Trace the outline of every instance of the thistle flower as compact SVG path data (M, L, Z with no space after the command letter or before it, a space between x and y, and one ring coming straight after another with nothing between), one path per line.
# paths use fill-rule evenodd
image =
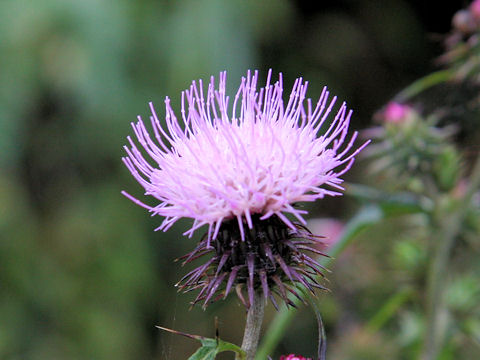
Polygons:
M438 127L439 117L432 115L425 117L418 111L409 105L391 102L374 116L382 125L364 130L364 137L373 139L374 143L362 154L371 160L370 170L374 174L381 175L391 186L417 192L424 190L425 186L430 186L434 183L440 187L451 187L456 180L456 176L460 172L458 167L460 163L454 150L448 142L456 129L452 126ZM446 173L446 169L451 169Z
M344 223L336 219L330 218L314 218L309 221L309 229L314 233L321 233L323 237L323 242L319 248L319 250L326 251L332 247L340 240L343 233L345 229Z
M209 228L194 250L183 257L184 264L208 254L210 259L186 275L177 285L184 291L201 289L194 303L202 301L205 307L211 299L225 298L234 287L242 302L248 307L253 301L255 291L261 291L277 307L273 293L277 294L289 305L288 292L299 297L294 284L300 283L313 292L314 288L325 289L316 281L316 275L322 273L322 266L305 252L321 253L314 247L322 238L309 233L303 216L308 212L294 206L299 202L311 202L324 197L341 195L341 176L349 170L356 156L367 143L353 150L357 132L347 139L351 113L344 102L331 123L326 127L326 120L336 101L336 96L329 102L329 93L325 87L316 105L306 99L307 83L300 78L295 81L288 103L284 105L282 76L272 85L270 71L264 88L257 90L258 72L248 73L242 80L231 107L226 92L226 72L221 73L217 90L213 76L205 94L202 81L192 83L189 89L182 92L181 120L177 119L170 104L170 99L166 97L166 131L162 126L154 108L150 102L152 115L150 119L155 141L150 135L142 119L132 125L136 137L143 149L143 153L129 136L129 146L125 146L126 156L123 161L134 177L145 188L145 193L159 201L157 205L147 205L125 192L123 194L155 215L163 216L164 220L156 230L166 231L181 218L193 218L193 226L183 234L191 237L202 225ZM242 292L245 286L248 293L248 301ZM286 214L292 215L296 220L291 220Z
M479 69L480 71L480 63L478 55L480 48L480 0L475 0L466 8L460 10L455 13L452 19L452 29L450 34L444 39L445 53L439 57L438 62L445 65L453 72L455 81L462 81L467 80L477 84L480 82Z
M472 15L472 16L476 21L480 21L480 1L478 0L474 0L469 6L469 10Z
M399 123L405 120L413 110L407 105L395 102L391 101L393 102L389 102L380 116L382 120L388 123Z

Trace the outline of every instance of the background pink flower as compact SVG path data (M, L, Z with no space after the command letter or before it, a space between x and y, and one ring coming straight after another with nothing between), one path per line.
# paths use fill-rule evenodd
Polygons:
M282 355L279 360L313 360L310 358L306 358L302 356L298 355L291 354L287 355Z

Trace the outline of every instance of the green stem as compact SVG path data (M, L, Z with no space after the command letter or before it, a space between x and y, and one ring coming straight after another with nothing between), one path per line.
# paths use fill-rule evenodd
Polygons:
M263 296L261 292L256 292L253 303L248 310L244 336L241 349L245 351L246 356L245 360L254 360L259 340L261 327L264 315L264 311L265 301Z
M458 201L458 205L455 212L449 216L444 216L436 231L433 232L433 238L437 245L430 266L427 279L427 324L423 350L421 356L421 360L436 360L441 347L445 333L445 329L440 327L441 317L445 310L444 297L447 271L450 255L455 239L460 232L464 220L466 215L474 193L480 186L480 157L478 157L470 178L470 182L463 198Z
M328 266L334 258L342 252L362 230L380 221L383 217L382 211L376 206L364 206L357 214L346 226L341 238L337 242L329 251L330 258L325 258L321 265ZM286 332L286 330L296 314L296 310L291 309L282 308L277 313L274 319L271 323L263 339L255 359L264 360L271 354ZM292 301L297 305L301 302L297 299L293 297Z

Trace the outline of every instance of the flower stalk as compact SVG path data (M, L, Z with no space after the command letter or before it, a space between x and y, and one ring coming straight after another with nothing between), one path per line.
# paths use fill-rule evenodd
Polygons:
M263 322L265 301L263 296L261 292L257 291L254 298L254 303L250 307L248 311L244 335L242 344L241 348L245 351L246 355L246 360L254 360L256 353L259 341L261 327ZM237 360L239 359L237 356Z

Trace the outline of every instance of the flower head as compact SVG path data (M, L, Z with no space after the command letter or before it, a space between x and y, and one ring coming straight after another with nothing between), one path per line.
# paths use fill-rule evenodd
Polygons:
M444 40L445 52L438 59L439 63L447 66L454 76L451 80L456 83L468 80L467 83L479 84L480 79L479 72L480 62L478 56L480 45L480 0L474 0L469 6L456 12L452 19L452 30Z
M311 358L306 358L302 356L292 354L286 355L288 356L282 355L280 358L280 360L311 360Z
M387 104L387 105L381 116L385 122L390 123L399 123L403 121L408 117L412 110L409 106L399 103L395 102L391 102Z
M473 17L476 21L480 20L480 0L475 0L469 5L469 9Z
M208 231L194 251L186 257L186 262L211 251L214 255L208 262L187 275L181 288L202 288L196 301L204 300L205 305L217 291L226 296L234 284L247 284L250 301L256 288L262 287L266 297L271 295L270 286L275 285L283 295L286 289L277 284L285 277L309 286L316 283L308 271L319 272L319 264L299 251L318 239L306 230L304 216L308 212L294 207L297 202L310 202L327 196L341 195L341 176L350 169L357 154L366 144L355 150L353 146L357 133L347 138L351 113L344 102L328 126L326 120L334 105L336 98L328 102L329 92L324 89L316 105L306 98L307 83L300 78L295 81L288 103L284 104L282 76L272 85L270 70L265 87L257 89L258 73L248 73L242 80L232 104L226 93L226 72L221 73L217 90L213 76L205 94L201 80L182 93L181 120L177 119L170 105L170 99L166 97L166 129L163 128L152 104L150 121L153 129L153 140L141 118L132 126L143 151L128 136L129 147L125 146L127 155L123 160L130 172L145 189L145 194L157 199L158 204L150 206L123 192L128 198L164 219L158 229L166 231L178 220L185 217L193 219L193 225L185 234L191 237L195 231L204 225L208 226ZM299 237L303 239L295 244L292 239ZM310 270L303 269L304 264L310 264ZM292 220L285 214L291 214L296 220Z
M410 106L391 102L382 110L377 113L375 117L381 121L381 126L371 128L364 131L364 136L373 139L374 143L362 155L372 160L370 166L371 173L378 175L394 188L418 192L427 185L437 184L441 187L452 185L456 178L458 171L451 171L444 173L443 169L458 169L458 164L456 153L449 148L449 140L456 130L453 126L438 127L439 118L435 114L424 117L421 112ZM446 163L457 166L445 166ZM387 116L390 111L390 120ZM433 180L430 175L434 175Z

